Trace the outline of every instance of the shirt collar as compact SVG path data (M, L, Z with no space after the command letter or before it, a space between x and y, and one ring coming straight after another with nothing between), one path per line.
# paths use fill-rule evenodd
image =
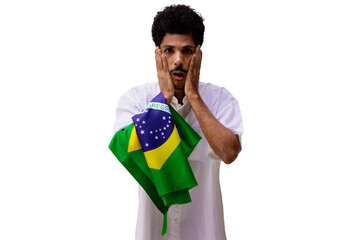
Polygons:
M170 103L173 108L184 118L187 116L191 109L191 106L186 96L183 99L183 104L180 104L175 96L173 96Z

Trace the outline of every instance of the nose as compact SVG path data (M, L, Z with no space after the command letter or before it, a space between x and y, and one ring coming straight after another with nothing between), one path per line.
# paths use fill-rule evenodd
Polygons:
M181 52L176 52L174 58L175 58L174 61L175 66L182 66L183 64L183 56Z

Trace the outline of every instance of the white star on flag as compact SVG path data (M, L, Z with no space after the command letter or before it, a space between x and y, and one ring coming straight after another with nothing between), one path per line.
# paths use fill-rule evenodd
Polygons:
M140 133L143 134L146 132L143 130L141 130Z

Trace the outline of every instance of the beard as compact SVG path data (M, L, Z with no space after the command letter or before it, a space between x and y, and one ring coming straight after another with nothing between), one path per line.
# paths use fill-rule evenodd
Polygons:
M181 84L176 85L175 83L174 86L175 90L184 90L185 85L183 84L179 85Z

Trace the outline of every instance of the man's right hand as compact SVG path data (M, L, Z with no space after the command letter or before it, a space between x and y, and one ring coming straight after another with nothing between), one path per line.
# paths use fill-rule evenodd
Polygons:
M173 82L170 73L168 69L168 65L166 57L163 55L161 49L158 47L156 47L155 52L155 56L157 71L158 81L161 92L165 97L166 99L168 104L170 104L171 100L175 93L175 90Z

